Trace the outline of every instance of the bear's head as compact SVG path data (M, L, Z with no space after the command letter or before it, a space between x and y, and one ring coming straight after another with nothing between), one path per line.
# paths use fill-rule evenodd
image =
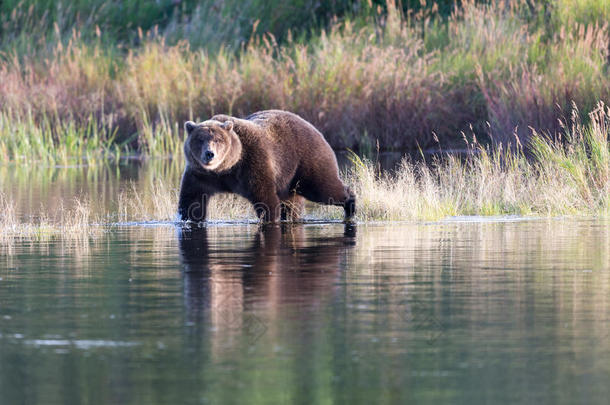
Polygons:
M185 130L188 135L184 148L185 157L189 166L198 171L203 171L222 172L231 168L240 160L242 147L241 142L234 130L234 122L229 120L224 122L213 120L208 120L198 124L191 121L185 122Z

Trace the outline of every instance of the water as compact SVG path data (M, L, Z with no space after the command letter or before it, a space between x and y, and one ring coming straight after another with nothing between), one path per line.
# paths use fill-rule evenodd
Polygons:
M104 232L91 239L56 237L40 240L20 239L0 240L0 404L36 404L365 403L574 403L605 404L610 394L610 224L607 220L493 218L457 218L435 223L359 224L353 227L335 223L266 227L245 224L186 229L170 224L103 227ZM138 169L109 181L59 175L33 193L36 182L4 182L4 187L20 195L24 213L39 200L51 203L61 188L63 201L85 189L100 193L100 200L109 200L124 181L144 182L149 172Z

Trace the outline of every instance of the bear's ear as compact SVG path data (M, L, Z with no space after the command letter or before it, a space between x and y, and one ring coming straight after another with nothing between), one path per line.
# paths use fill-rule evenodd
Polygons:
M230 131L233 129L234 125L233 121L229 120L227 121L225 121L222 126L225 130Z
M196 128L197 124L191 121L186 121L184 125L185 131L189 134Z

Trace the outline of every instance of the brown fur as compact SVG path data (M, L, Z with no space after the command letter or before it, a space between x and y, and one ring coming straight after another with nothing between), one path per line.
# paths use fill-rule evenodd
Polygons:
M251 201L260 217L265 221L275 222L279 219L295 219L303 208L303 198L319 203L344 206L346 219L350 219L355 212L355 197L340 179L335 155L321 133L301 117L287 111L271 110L254 113L244 120L224 115L217 115L199 124L188 122L184 125L188 135L184 150L187 162L181 185L179 212L183 220L203 221L206 217L206 208L210 195L221 192L237 193ZM214 154L208 162L206 154Z

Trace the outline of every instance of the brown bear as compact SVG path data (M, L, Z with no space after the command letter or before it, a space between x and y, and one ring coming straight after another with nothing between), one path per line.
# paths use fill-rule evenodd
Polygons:
M346 220L350 220L355 212L355 196L340 179L335 154L320 132L312 125L297 115L286 111L270 110L255 113L244 119L223 115L217 115L199 124L189 121L185 123L185 130L188 136L184 146L186 166L182 179L179 200L179 214L182 220L205 221L208 199L216 193L229 192L243 196L253 204L258 216L265 222L275 222L279 219L297 218L303 206L303 198L322 204L338 205L344 207Z

